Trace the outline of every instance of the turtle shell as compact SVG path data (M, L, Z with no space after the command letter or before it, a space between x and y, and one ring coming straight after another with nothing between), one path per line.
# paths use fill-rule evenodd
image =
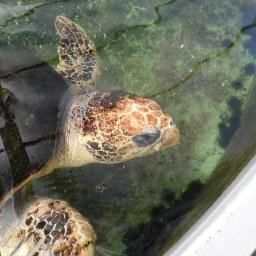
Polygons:
M68 87L66 83L61 76L29 50L6 47L0 47L0 79L1 84L0 91L0 195L3 195L12 186L14 187L31 174L33 170L45 164L51 155L54 148L54 140L56 136L56 130L60 103L63 95L66 91Z

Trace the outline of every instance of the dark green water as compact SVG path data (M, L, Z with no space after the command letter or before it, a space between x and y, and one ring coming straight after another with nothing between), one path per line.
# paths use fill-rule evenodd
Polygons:
M120 89L157 100L166 112L172 115L181 131L181 142L174 147L145 158L136 159L123 164L111 165L94 165L68 170L61 170L37 181L23 191L23 195L38 195L65 200L90 219L98 236L97 247L97 255L159 255L180 236L217 197L232 180L255 152L255 105L253 97L255 93L256 47L256 0L216 0L184 0L162 1L158 0L132 1L105 0L39 1L21 1L7 0L0 2L0 52L9 47L24 47L32 50L44 61L54 67L57 63L56 41L57 37L54 27L54 20L57 15L66 15L84 27L97 46L101 75L98 86L102 89ZM8 68L8 63L0 63Z

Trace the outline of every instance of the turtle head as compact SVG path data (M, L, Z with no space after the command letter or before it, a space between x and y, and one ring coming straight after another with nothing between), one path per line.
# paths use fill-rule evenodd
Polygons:
M179 130L170 116L163 112L157 103L151 100L118 92L95 93L89 101L86 110L82 111L82 103L75 102L70 112L71 116L69 119L71 130L66 136L69 140L65 145L72 144L72 155L79 160L77 165L87 164L87 162L110 163L122 162L131 159L148 155L160 150L174 145L178 142L180 135Z

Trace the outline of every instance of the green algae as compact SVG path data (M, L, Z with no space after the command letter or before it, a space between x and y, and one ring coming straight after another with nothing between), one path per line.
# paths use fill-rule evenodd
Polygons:
M128 247L123 238L128 231L143 223L151 221L152 210L165 204L162 198L162 191L167 189L173 192L177 201L175 207L182 204L182 199L190 183L197 179L207 185L221 163L228 147L240 126L241 117L237 117L246 109L246 103L254 86L253 76L243 71L245 66L254 62L254 57L246 47L246 43L252 36L245 33L255 27L253 16L248 24L242 24L244 2L237 0L227 1L177 0L166 2L157 0L151 1L128 1L106 0L84 1L80 0L70 1L2 1L10 6L17 4L21 7L20 11L11 16L2 24L0 41L1 45L17 45L33 49L40 58L55 67L57 60L56 44L57 38L54 27L54 20L57 15L63 14L73 19L84 27L96 44L98 51L101 73L98 89L120 89L157 100L164 109L173 116L182 133L180 143L174 147L142 159L136 159L127 163L110 166L88 166L72 170L62 170L33 183L33 189L36 194L67 200L82 213L90 219L98 236L99 255L121 255ZM232 98L239 102L239 111L235 111L230 104ZM235 89L233 83L239 80L242 85L240 89ZM96 191L99 186L106 188L103 192ZM252 7L256 10L256 2L250 0ZM24 5L31 5L24 11ZM165 230L167 238L170 231ZM157 248L161 248L162 240ZM150 255L149 251L143 255Z

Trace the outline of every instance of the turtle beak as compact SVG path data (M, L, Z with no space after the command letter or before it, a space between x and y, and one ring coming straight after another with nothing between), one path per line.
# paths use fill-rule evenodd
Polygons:
M180 138L180 133L179 129L175 126L176 127L170 127L164 130L162 134L161 142L156 145L155 150L159 150L173 146L177 144Z

